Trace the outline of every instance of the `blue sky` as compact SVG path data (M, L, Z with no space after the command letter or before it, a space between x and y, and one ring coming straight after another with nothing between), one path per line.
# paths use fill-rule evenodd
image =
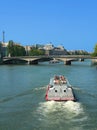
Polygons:
M8 42L9 40L13 40L14 42L18 42L22 44L23 45L42 44L46 44L50 42L55 46L62 45L68 50L81 50L79 49L85 50L90 52L93 51L94 47L97 42L97 0L0 0L0 41L2 41L2 33L3 29L5 32L5 41Z

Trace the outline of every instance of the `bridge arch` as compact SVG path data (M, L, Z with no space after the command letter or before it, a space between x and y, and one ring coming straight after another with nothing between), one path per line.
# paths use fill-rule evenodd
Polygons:
M10 58L12 59L7 59L3 61L3 64L26 64L28 62L26 60L18 58L14 59L16 58Z
M38 64L38 62L42 62L49 61L53 59L52 57L33 57L35 58L29 57L30 58L26 57L9 57L11 58L6 58L3 60L3 64L31 64L29 65L34 64Z
M78 61L78 58L68 58L58 57L60 58L55 58L56 60L63 61L65 65L71 65L71 62L74 61Z

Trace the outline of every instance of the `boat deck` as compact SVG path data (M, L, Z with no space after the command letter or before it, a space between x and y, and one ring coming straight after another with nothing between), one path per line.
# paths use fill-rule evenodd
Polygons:
M47 100L66 100L64 101L69 100L74 100L75 99L73 93L72 88L71 87L67 87L67 85L57 85L53 86L53 87L48 89L47 96Z

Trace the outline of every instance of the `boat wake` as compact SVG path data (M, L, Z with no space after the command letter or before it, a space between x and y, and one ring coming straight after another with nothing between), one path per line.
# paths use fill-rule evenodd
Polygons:
M75 117L80 115L81 114L85 113L84 112L82 105L80 103L71 101L63 102L49 101L48 102L44 102L40 103L37 111L42 115L47 117L48 116L52 114L52 115L56 115L57 116L58 114L59 118L66 118L67 119Z
M79 128L74 127L76 123L79 124L84 122L87 121L87 117L88 118L84 111L82 104L77 102L70 101L64 102L48 101L47 102L43 102L39 103L39 108L38 106L36 113L37 111L38 116L37 116L39 121L44 127L49 126L49 129L53 128L52 129L56 127L56 130L58 126L59 129L64 129L66 126L68 130L68 127L72 126L71 128L71 130L73 126L74 129L72 130L78 129L76 130L80 130L81 127L81 130L82 130L83 126L77 127ZM62 124L61 126L59 125Z
M40 87L34 88L34 91L43 90L45 89L46 91L46 86L42 86L44 87Z

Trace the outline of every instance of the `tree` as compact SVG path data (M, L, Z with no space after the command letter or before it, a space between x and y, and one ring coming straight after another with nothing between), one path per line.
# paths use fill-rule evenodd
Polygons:
M10 53L10 56L25 56L26 52L24 47L16 44L11 40L10 40L8 44L8 56Z
M8 43L8 48L7 46L8 51L8 55L13 56L14 56L14 43L11 39Z
M94 53L93 51L92 56L97 56L97 43L96 42L94 49Z
M30 50L29 55L31 56L35 56L44 55L45 54L43 50L40 50L36 48L34 48Z
M25 53L25 48L22 46L18 45L14 45L14 56L25 56L26 52Z

